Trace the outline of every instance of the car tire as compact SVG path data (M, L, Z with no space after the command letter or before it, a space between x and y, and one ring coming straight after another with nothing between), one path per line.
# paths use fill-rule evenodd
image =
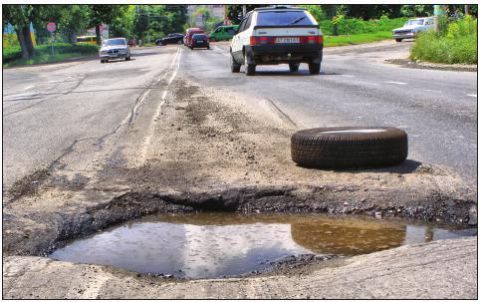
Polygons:
M308 66L309 66L309 70L310 74L314 75L318 75L320 72L321 64L319 63L309 63Z
M207 46L208 51L210 48L210 46Z
M252 64L248 64L247 56L245 52L244 60L245 70L245 72L247 76L251 76L255 75L256 67L256 65Z
M400 38L396 38L395 41L398 42L402 42L402 39Z
M231 71L232 73L236 73L240 72L241 66L241 64L236 63L236 61L234 59L232 54L230 52L230 61Z
M100 64L101 62L102 64L106 62L105 60L100 60Z
M402 163L407 157L408 153L408 140L407 135L403 130L389 127L337 127L335 128L318 128L303 130L295 133L291 138L291 152L292 160L300 166L315 168L335 169L377 167L394 165Z
M126 61L130 61L131 59L131 57L129 56L125 58Z
M184 43L182 41L178 41L177 44L180 45Z
M300 64L301 63L289 63L289 68L290 72L298 72Z

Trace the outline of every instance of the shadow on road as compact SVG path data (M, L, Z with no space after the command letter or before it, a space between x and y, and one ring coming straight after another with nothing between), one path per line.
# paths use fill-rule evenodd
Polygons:
M308 70L300 70L297 72L290 72L287 66L286 70L274 70L270 71L266 70L258 71L255 72L255 76L322 76L337 75L341 75L340 73L330 72L320 72L320 75L311 75Z
M368 172L377 173L388 173L409 174L415 172L418 168L422 166L422 163L414 160L405 160L403 163L395 166L386 167L382 168L361 168L329 169L324 170L333 170L339 172L362 173ZM317 169L319 168L315 168L303 167L309 169Z

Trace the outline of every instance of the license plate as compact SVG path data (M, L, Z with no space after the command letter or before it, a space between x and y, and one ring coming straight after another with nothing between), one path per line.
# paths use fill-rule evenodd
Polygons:
M297 43L301 42L300 41L299 37L281 37L277 38L276 37L275 43L280 44Z

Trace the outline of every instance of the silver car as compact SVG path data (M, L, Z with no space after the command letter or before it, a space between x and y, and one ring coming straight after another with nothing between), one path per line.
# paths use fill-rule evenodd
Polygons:
M99 51L100 60L101 64L109 61L107 60L120 59L130 60L131 56L130 48L125 38L114 38L108 39L103 41L101 47Z
M392 36L397 42L401 42L404 39L408 39L415 38L418 33L424 31L431 30L429 29L434 29L434 19L431 17L427 17L425 18L421 18L411 19L406 22L403 27L392 30Z

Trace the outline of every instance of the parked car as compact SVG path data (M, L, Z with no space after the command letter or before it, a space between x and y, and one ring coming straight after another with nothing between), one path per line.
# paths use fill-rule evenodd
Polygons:
M190 48L192 49L197 48L205 48L210 49L208 36L205 34L195 34L192 36L192 40Z
M192 47L192 36L195 34L204 34L204 32L202 29L198 28L188 28L185 35L184 40L184 45L186 45L188 47Z
M425 18L421 18L411 19L406 22L403 27L392 30L392 35L396 42L400 42L404 39L408 39L415 38L419 32L428 31L426 30L434 29L434 19L431 17L427 17Z
M291 72L298 71L300 63L308 63L310 74L319 74L323 53L323 35L314 17L306 9L286 6L273 6L275 7L257 8L247 13L245 18L240 22L238 33L233 37L230 48L231 72L239 72L241 65L245 65L246 75L255 75L256 65L263 65L288 63Z
M155 43L157 45L177 44L183 44L183 39L184 35L179 33L172 33L170 34L167 35L167 36L156 40Z
M130 48L125 38L114 38L108 39L103 41L101 47L99 51L100 61L102 63L108 62L109 60L116 59L123 59L127 60L127 61L131 59L131 55Z
M228 40L229 40L234 36L238 29L238 25L232 25L230 26L220 26L215 29L215 31L210 34L209 38L211 42L217 41Z

